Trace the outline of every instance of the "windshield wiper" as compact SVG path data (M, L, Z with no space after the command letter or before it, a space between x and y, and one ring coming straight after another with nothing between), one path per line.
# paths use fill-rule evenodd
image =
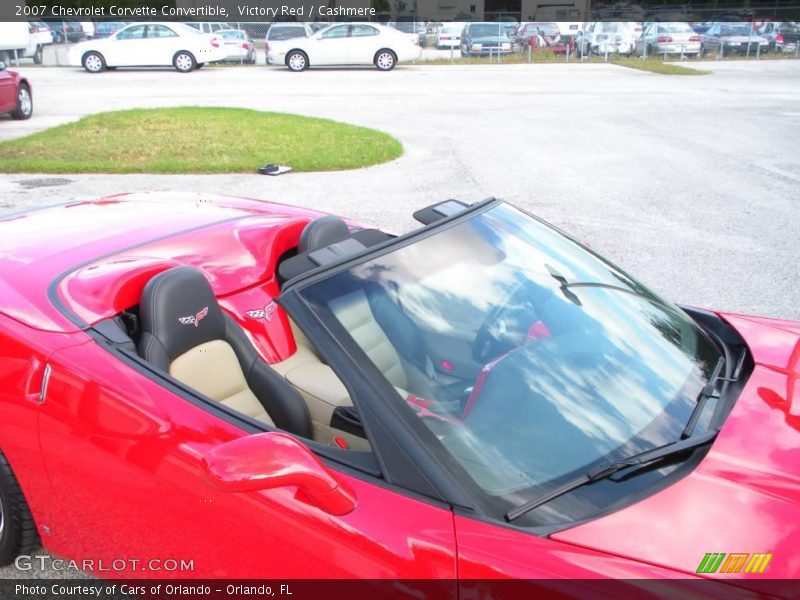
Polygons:
M698 395L695 406L685 427L680 437L682 439L690 438L698 421L700 416L703 412L707 401L712 398L719 398L720 394L716 393L717 389L717 383L720 381L729 381L722 376L722 369L725 364L725 360L724 356L720 356L708 382L703 388Z
M615 473L631 466L640 465L662 460L684 453L709 444L716 438L718 430L712 430L693 437L672 442L631 456L625 459L612 463L601 465L555 488L508 512L505 516L505 520L510 522L532 510L584 485L608 478Z

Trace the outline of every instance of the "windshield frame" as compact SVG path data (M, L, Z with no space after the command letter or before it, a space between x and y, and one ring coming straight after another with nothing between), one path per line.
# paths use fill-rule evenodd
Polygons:
M395 401L399 397L395 389L352 338L330 309L313 304L302 293L304 289L344 271L449 229L505 203L494 197L467 207L462 211L327 265L316 268L287 282L277 300L306 335L313 335L321 354L338 375L346 371L358 373L359 381L344 381L359 412L368 407L370 412L379 407L391 414L390 428L410 433L424 452L422 461L417 465L440 490L450 490L441 494L455 509L473 517L483 515L494 523L539 535L547 535L615 511L657 493L693 471L709 448L702 448L695 451L682 462L659 471L642 484L635 481L621 497L604 505L587 517L558 524L540 523L534 518L522 519L512 524L505 521L505 515L509 506L484 490L435 436L434 432L403 403ZM537 223L554 231L611 268L618 268L585 244L554 225L516 206L507 205L520 211ZM365 429L382 469L388 457L381 457L380 444L365 422ZM665 299L668 306L684 314L702 333L709 335L708 329L675 303ZM716 338L710 336L714 344L719 347ZM384 419L380 427L388 426ZM600 488L608 482L598 482Z

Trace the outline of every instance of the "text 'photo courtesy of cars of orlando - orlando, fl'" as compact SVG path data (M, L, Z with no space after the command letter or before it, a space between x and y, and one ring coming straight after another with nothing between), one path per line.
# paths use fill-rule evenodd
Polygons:
M785 120L780 140L800 130L790 103L799 73L798 22L765 12L735 19L722 12L623 5L567 10L487 3L440 6L431 17L376 3L356 19L180 20L159 14L135 20L55 18L49 13L0 22L0 590L18 598L122 593L124 597L246 597L268 595L410 598L529 597L792 598L800 594L800 324L797 319L797 237L775 268L789 291L768 317L705 290L739 265L731 232L708 233L709 254L693 256L677 231L691 228L696 249L722 211L709 207L700 226L675 212L662 232L653 200L651 235L615 224L602 211L624 216L627 193L666 178L657 166L629 167L637 148L649 147L651 162L682 160L657 148L670 129L636 112L669 99L693 97L693 114L662 108L666 124L705 131L704 119L743 118L742 133L761 140L762 109ZM687 134L682 141L701 162L670 171L716 186L715 163L733 178L732 150L698 144ZM761 239L764 220L785 232L800 223L796 205L781 203L771 215L758 200L735 210L762 212L744 235ZM787 190L800 176L788 145L751 167ZM680 303L615 263L644 265L647 278L676 270L686 264ZM763 103L703 104L702 94L742 85ZM604 202L588 194L576 152L591 172ZM520 171L547 162L534 178L512 184L503 175ZM437 188L438 171L452 169L458 192ZM674 263L626 259L626 253L676 255ZM575 117L589 134L551 127ZM632 103L609 108L601 96L613 94ZM502 95L526 102L493 107ZM656 189L651 197L666 205L674 200ZM516 132L503 113L519 111Z

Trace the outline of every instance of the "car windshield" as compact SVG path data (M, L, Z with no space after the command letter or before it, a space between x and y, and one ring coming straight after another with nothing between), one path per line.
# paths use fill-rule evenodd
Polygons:
M244 39L245 35L245 31L235 30L222 30L218 32L220 36L225 39Z
M350 342L356 360L368 359L397 392L396 403L408 405L484 494L515 506L597 465L680 439L700 392L709 379L721 354L716 345L683 311L661 299L614 266L553 229L508 205L498 204L443 229L332 274L301 289L301 295Z
M508 25L500 23L495 24L485 23L483 24L475 24L470 26L470 35L474 37L495 37L499 36L503 37L507 37L508 29Z

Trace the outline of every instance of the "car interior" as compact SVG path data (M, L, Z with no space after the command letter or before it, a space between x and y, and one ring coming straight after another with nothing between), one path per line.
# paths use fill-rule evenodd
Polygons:
M330 366L325 363L308 337L289 319L297 350L282 362L265 363L242 327L222 309L204 273L193 266L175 266L152 277L144 287L139 304L94 328L164 373L206 397L261 423L328 445L351 450L370 450L358 413L345 386ZM424 381L424 341L418 329L379 285L366 291L360 290L341 296L331 308L356 342L404 399L410 388L419 394ZM375 229L351 229L340 217L324 216L311 221L302 229L296 249L287 252L277 264L276 275L281 285L305 273L359 251L391 240L394 236ZM420 210L414 216L425 225L463 210L466 205L454 200ZM199 306L205 307L198 313L193 312Z

